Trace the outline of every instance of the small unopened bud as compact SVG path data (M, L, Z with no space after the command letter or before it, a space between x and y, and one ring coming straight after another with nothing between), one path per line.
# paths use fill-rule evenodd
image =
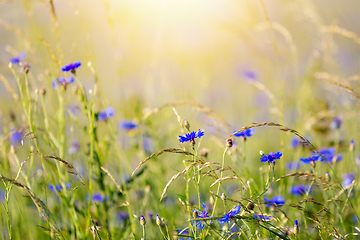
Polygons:
M249 210L253 210L255 206L253 202L249 202L247 205L247 207Z
M226 141L226 147L231 148L233 145L233 140L230 138L229 137Z
M225 193L222 193L221 198L223 201L226 199Z
M39 93L43 96L46 94L46 90L43 86L41 89L40 87Z
M350 142L349 148L350 152L353 152L354 150L354 141L353 138Z
M13 111L9 111L9 116L11 120L11 121L15 121L16 120L16 116L14 112Z
M189 124L188 120L185 119L183 125L184 123L184 127L189 131L190 131L190 122Z
M30 69L30 65L27 63L25 63L23 67L23 71L25 74L29 74L28 73Z
M143 215L141 215L140 219L140 223L143 227L144 226L146 225L146 221Z
M314 160L312 160L310 161L313 168L317 167L316 166L316 164Z
M156 217L156 224L159 226L161 226L162 222L159 216L157 214Z
M299 231L298 220L295 220L294 225L294 233L295 235L299 233Z
M328 183L331 179L331 178L328 172L325 173L325 178Z
M202 148L199 152L199 155L202 157L207 158L209 151L210 150L206 148Z
M199 214L198 215L198 211L194 210L193 210L192 214L193 218L197 218Z

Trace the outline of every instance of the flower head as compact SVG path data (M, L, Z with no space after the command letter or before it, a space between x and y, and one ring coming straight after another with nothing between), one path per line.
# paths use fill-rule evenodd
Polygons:
M312 190L312 188L308 185L306 188L305 185L302 184L300 185L293 186L290 190L290 193L294 195L299 196L306 194L306 192L309 192L309 194Z
M302 165L298 162L288 162L287 164L287 168L288 170L292 170L299 169L301 166Z
M324 159L329 163L337 162L342 160L342 154L335 154L335 148L323 148L319 150L319 152L323 157L323 158L318 154L316 153L311 156L307 158L300 158L300 162L301 161L305 164L311 164L317 161L324 161Z
M19 144L21 141L23 137L23 133L20 131L15 131L17 132L13 132L9 139L12 146L13 144L13 146Z
M247 129L245 130L234 134L234 136L239 137L248 138L246 137L251 137L255 132L256 131L252 128Z
M81 62L80 61L76 61L78 62L70 63L62 67L61 69L63 72L67 72L69 71L73 73L75 73L77 68L81 66Z
M234 219L236 215L240 213L241 206L240 205L236 207L223 216L224 217L217 220L222 224L223 224L230 221L230 220Z
M118 127L123 130L128 131L136 129L138 125L135 122L131 121L122 121L118 123Z
M101 193L97 193L93 194L93 200L96 202L102 202L106 199L105 198Z
M100 121L107 121L108 119L113 117L115 113L114 108L112 107L108 107L106 110L102 111L99 112L97 116L97 120Z
M1 190L0 191L0 202L4 202L5 200L5 191Z
M26 53L20 53L19 55L10 59L10 64L15 65L19 65L22 61L23 60L26 58Z
M269 199L266 197L265 196L263 200L268 203L265 203L265 206L269 207L276 206L280 207L284 205L285 201L285 198L283 196L279 195L274 197L271 199Z
M66 86L74 82L75 81L74 77L70 77L66 80L64 77L60 76L60 77L53 81L52 80L52 85L53 89L55 89L56 90L58 85L64 86L64 88L68 87Z
M332 122L330 127L332 128L330 129L339 129L341 126L342 122L342 118L337 116L335 118L334 116L333 122Z
M268 221L272 220L273 217L270 215L255 214L253 215L255 219L264 221Z
M56 193L57 192L55 191L60 192L63 190L63 185L57 184L55 184L55 186L50 184L49 187L49 188L52 192ZM65 185L66 189L67 189L71 188L72 184L70 183L65 183Z
M211 216L208 215L208 211L207 213L205 204L201 204L201 205L204 210L205 211L200 211L195 209L194 212L195 210L197 217L195 218L207 218ZM193 224L196 225L197 229L203 230L205 227L205 222L207 221L201 220L197 221L192 221ZM212 220L209 222L212 223Z
M275 153L274 152L270 152L268 155L264 154L261 154L261 156L260 161L266 163L264 162L275 163L276 158L277 159L280 159L282 155L282 152L279 151Z
M182 143L190 141L190 142L194 142L194 139L197 138L202 138L200 137L204 136L204 131L203 131L199 129L197 132L194 132L194 131L190 133L184 134L179 136L179 142Z
M355 174L351 172L350 173L346 173L342 175L343 182L342 183L343 187L345 188L351 185L352 183L355 179Z

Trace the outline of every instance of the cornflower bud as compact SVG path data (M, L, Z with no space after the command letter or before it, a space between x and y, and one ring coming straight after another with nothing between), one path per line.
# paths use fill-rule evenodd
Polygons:
M144 226L146 225L146 221L143 215L141 215L140 219L140 223L143 227Z
M226 141L226 147L231 148L233 145L233 140L230 138L229 137Z

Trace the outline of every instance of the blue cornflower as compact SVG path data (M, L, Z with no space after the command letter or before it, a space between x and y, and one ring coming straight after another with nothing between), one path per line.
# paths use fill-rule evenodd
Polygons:
M97 120L102 121L107 121L108 119L113 117L115 113L114 109L112 108L114 107L108 107L106 110L102 111L99 112L97 116Z
M255 214L253 215L255 219L264 221L268 221L272 220L273 217L268 215Z
M208 214L207 210L206 212L206 206L205 204L201 204L202 208L203 206L204 211L200 211L195 209L193 210L195 211L197 216L196 218L206 218L211 217ZM203 230L205 227L205 225L206 221L202 220L198 221L192 221L193 224L196 225L197 229ZM212 220L209 222L212 223Z
M15 131L17 132L13 132L9 139L11 144L12 145L14 146L20 143L21 143L21 141L23 137L23 133L20 131Z
M200 137L204 136L204 131L203 131L199 129L197 132L194 132L194 131L190 133L184 134L179 136L179 142L181 143L188 142L186 141L194 142L194 139L197 138L202 138Z
M61 85L65 87L65 89L67 85L73 83L75 81L74 77L70 77L66 80L64 77L60 76L59 78L53 81L52 80L52 85L53 89L55 89L56 90L58 85Z
M223 224L230 221L230 220L234 219L235 216L240 213L241 206L240 205L236 207L223 216L224 217L217 220L222 224Z
M122 121L118 123L118 128L122 129L123 130L128 131L136 129L138 125L134 122L130 121Z
M93 194L93 200L96 202L102 202L106 199L105 198L101 193L97 193Z
M309 185L306 188L305 185L301 184L301 185L294 186L290 189L290 193L294 195L299 196L306 194L307 191L311 192L312 190Z
M287 164L287 168L288 170L292 170L299 169L301 166L300 162L288 162Z
M189 230L185 228L186 229L178 229L176 230L178 234L178 236L182 236L184 237L189 235ZM177 240L192 240L192 238L188 237L189 238L184 239L186 238L180 238Z
M0 191L0 202L6 201L5 200L5 191L1 190Z
M76 67L77 68L81 66L81 62L79 61L78 61L74 63L70 63L62 67L61 69L63 72L67 72L69 71L73 73L77 72L76 71Z
M256 81L257 77L257 75L254 71L246 70L244 71L243 72L243 76L248 82L252 82Z
M24 60L26 57L26 53L20 53L19 55L10 59L10 63L13 65L19 65L23 59Z
M248 138L246 137L251 137L255 132L256 131L252 128L247 129L245 130L234 134L234 136L239 137Z
M122 221L124 221L128 219L129 217L129 216L128 212L124 211L119 211L117 214L117 220Z
M307 158L300 158L300 161L305 164L310 164L315 162L316 161L322 161L322 158L318 157L320 156L314 155L312 156L311 156Z
M282 152L279 151L275 153L273 152L271 152L267 155L262 152L261 151L261 156L260 161L266 163L264 162L275 163L276 158L277 159L280 159L282 155Z
M295 220L294 223L294 234L298 234L299 231L298 220Z
M60 192L63 190L63 186L60 184L55 184L55 186L50 184L49 183L49 188L52 192L56 193L57 192L55 191ZM71 188L72 184L70 183L65 183L65 185L66 189L67 189Z
M276 206L280 207L284 205L285 201L285 198L283 196L279 195L274 197L271 199L269 199L266 197L265 196L263 200L266 202L265 205L265 206L269 207ZM271 204L266 204L269 203Z
M318 154L316 153L311 156L307 158L300 158L300 162L301 161L305 164L309 164L316 161L324 161L324 159L329 163L337 162L342 160L342 154L339 154L335 155L335 148L323 148L319 150L319 152L323 157L323 158Z
M334 117L333 122L332 122L330 127L332 128L330 129L339 129L341 126L342 122L342 118L338 117Z
M342 175L343 183L342 181L343 188L345 188L351 185L352 183L355 179L355 174L351 172L350 173L346 173Z
M354 139L351 139L349 147L349 150L352 151L354 150L354 146L355 142L354 144Z

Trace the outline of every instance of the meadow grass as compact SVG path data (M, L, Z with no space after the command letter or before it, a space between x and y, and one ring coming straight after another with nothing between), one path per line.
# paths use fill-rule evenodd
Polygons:
M0 12L12 11L21 19L20 23L7 15L0 17L1 32L11 37L2 39L7 56L1 63L0 145L0 239L358 239L360 230L358 226L360 205L359 200L358 102L360 97L358 67L350 71L337 62L334 52L351 45L357 52L360 47L360 37L353 31L319 19L326 15L309 2L286 3L279 11L284 14L301 8L298 17L312 23L306 26L291 16L288 20L299 27L299 32L291 31L285 20L280 18L266 1L229 1L232 6L247 8L253 15L244 16L236 12L220 25L212 21L210 26L227 35L209 41L216 50L198 50L194 47L183 53L170 49L178 43L159 43L161 37L169 37L160 29L179 25L170 15L165 15L166 10L152 6L150 15L142 16L145 20L132 16L142 12L140 5L126 1L128 7L117 11L114 1L92 1L105 17L91 19L94 9L87 9L87 3L74 1L59 4L49 1L0 2ZM159 24L159 31L144 36L157 35L150 41L155 46L150 57L140 49L147 42L137 30L143 23L145 28ZM255 56L246 65L236 53L242 43ZM98 46L91 30L104 28L110 37ZM316 46L305 40L296 40L297 35L310 30ZM157 14L163 14L158 22L145 23ZM123 58L116 59L118 48L125 48ZM311 59L304 59L306 49L310 47ZM196 39L183 38L196 46ZM241 27L235 20L249 24ZM271 1L277 7L283 1ZM75 13L72 18L66 13L70 10ZM200 15L212 19L216 16ZM229 46L222 45L225 38ZM230 74L228 64L235 74ZM175 60L164 61L172 56ZM126 36L119 40L118 34Z

